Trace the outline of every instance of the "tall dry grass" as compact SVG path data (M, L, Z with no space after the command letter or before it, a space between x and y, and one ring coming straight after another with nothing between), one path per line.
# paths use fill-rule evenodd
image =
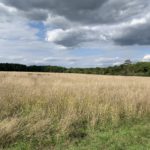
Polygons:
M43 138L49 139L49 142L52 142L52 138L55 134L56 139L63 135L66 135L70 137L82 137L86 135L79 129L92 128L105 125L108 123L116 125L124 121L136 119L141 119L150 115L150 78L138 77L122 77L90 75L69 74L27 73L0 73L0 144L3 148L6 144L14 143L19 139L38 139L39 145L44 144L39 142L41 142Z

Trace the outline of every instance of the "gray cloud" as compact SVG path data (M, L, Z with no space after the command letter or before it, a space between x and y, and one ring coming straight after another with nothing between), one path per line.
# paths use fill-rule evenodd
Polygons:
M134 1L126 0L122 1L118 0L37 0L28 0L24 1L16 0L3 0L4 3L8 5L16 7L16 8L28 13L28 17L31 18L29 14L31 13L33 18L41 18L41 20L45 20L47 16L43 17L39 17L42 15L40 13L36 14L36 12L34 17L33 16L32 11L35 10L47 10L52 14L57 16L63 16L69 20L72 21L85 24L106 23L115 23L122 20L134 17L142 11L147 8L148 0L143 1L139 0L132 0Z
M122 0L124 1L118 0L37 0L28 0L24 1L18 0L0 0L5 5L13 7L17 9L19 15L23 15L30 20L43 21L46 25L53 26L55 29L48 29L46 39L51 42L68 48L81 46L84 43L97 42L101 43L101 41L113 42L118 45L135 45L133 44L142 45L150 45L150 39L149 32L150 26L148 20L145 16L149 13L150 5L150 0ZM6 12L6 8L0 9L0 14L7 14L7 16L11 14L10 12ZM133 21L140 18L144 18L147 20L143 23L137 22L136 23ZM56 28L62 32L53 32Z
M65 47L70 47L70 48L74 47L79 46L83 43L91 41L91 42L93 41L97 41L95 40L99 39L99 34L98 36L96 32L97 30L95 31L89 28L83 27L78 27L80 28L76 27L78 28L72 28L64 30L60 29L53 30L48 32L47 35L47 41L53 42L59 45L63 45Z
M41 20L46 20L48 17L48 12L46 10L38 9L40 10L36 9L31 10L33 11L26 12L22 12L26 17L32 20L40 21Z
M143 25L135 26L131 28L128 28L128 30L123 32L123 34L122 34L118 37L115 39L114 40L117 44L122 45L150 45L150 24L145 24Z
M40 10L39 9L47 10L54 15L60 15L64 16L69 19L72 20L78 21L82 19L84 20L88 20L92 17L90 15L94 14L95 10L96 10L100 7L101 7L104 2L105 4L107 0L81 0L83 1L78 0L74 1L74 0L38 0L28 0L24 1L16 0L3 0L3 2L7 5L9 5L17 8L18 9L23 11L26 12L32 11L34 9ZM43 19L45 19L44 17Z

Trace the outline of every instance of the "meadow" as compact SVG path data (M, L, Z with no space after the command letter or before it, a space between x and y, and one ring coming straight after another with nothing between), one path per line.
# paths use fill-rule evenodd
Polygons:
M106 150L134 149L139 150L143 149L146 150L150 149L150 77L133 77L111 76L92 75L48 73L31 73L1 72L0 75L0 149L9 150L31 150L29 149L46 150L65 149L72 150Z

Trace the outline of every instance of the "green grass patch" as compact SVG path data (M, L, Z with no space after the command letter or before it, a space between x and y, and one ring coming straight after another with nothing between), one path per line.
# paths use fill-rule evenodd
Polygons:
M109 126L111 125L101 128L102 127L95 129L86 129L85 124L85 122L83 122L81 128L80 128L79 124L73 124L73 128L71 133L68 136L57 139L57 137L43 137L43 139L34 138L29 140L30 139L19 140L15 143L12 144L8 147L3 150L26 150L41 149L68 150L119 150L149 150L150 148L150 124L149 120L142 120L137 122L131 123L125 123L119 126ZM76 130L77 132L74 131Z
M101 131L97 130L90 133L88 138L85 139L76 145L73 145L69 146L68 150L110 150L149 150L150 148L150 123L147 121L142 121L144 122L140 122L132 124L125 124L117 128L112 128L110 129L106 128L105 130Z

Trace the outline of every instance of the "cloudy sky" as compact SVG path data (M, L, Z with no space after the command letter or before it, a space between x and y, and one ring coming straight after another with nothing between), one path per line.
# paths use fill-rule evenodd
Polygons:
M150 61L150 0L0 0L0 62L5 62L20 63L29 65L33 64L42 65L59 65L69 67L88 67L117 65L123 62L127 59L130 59L134 61Z

